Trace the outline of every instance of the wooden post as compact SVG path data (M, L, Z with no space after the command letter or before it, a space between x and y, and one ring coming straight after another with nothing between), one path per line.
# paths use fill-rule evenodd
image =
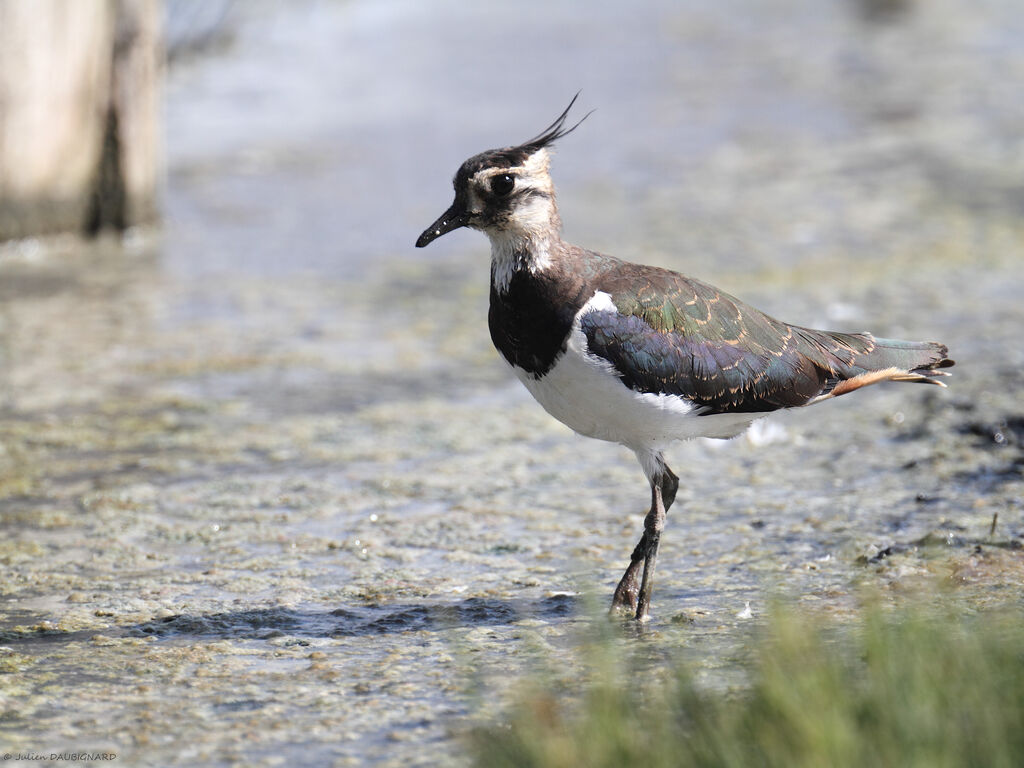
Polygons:
M120 228L154 219L161 158L159 131L160 84L162 79L161 8L158 0L0 0L0 240L56 231L95 232L109 226Z

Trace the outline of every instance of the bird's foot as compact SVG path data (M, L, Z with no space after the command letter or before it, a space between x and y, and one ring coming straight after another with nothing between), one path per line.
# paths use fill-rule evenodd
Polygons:
M644 561L640 559L631 562L621 579L614 593L610 613L615 614L627 614L635 617L640 589L639 578Z

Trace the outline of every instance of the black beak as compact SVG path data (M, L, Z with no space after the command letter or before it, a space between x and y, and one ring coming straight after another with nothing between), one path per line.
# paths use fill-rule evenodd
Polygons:
M467 225L469 220L469 214L465 209L464 203L457 197L452 206L421 234L414 245L419 248L424 247L437 238L453 230Z

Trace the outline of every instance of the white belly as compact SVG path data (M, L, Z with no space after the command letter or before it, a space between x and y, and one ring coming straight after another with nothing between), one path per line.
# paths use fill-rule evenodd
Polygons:
M675 441L699 437L729 438L741 434L755 419L767 414L753 413L698 415L699 409L686 399L676 395L639 393L624 385L609 362L588 353L586 338L580 328L580 315L595 309L606 309L612 303L607 294L599 292L579 312L570 332L566 351L543 378L536 379L522 369L513 368L521 381L548 413L582 435L620 443L639 451L660 450Z

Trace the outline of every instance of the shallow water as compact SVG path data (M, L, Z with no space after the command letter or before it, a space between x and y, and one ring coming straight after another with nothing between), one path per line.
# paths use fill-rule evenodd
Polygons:
M477 717L501 712L509 686L543 660L568 680L579 674L575 642L592 634L589 603L604 605L640 531L648 491L628 451L576 437L548 418L501 366L486 334L487 243L464 230L417 251L413 240L450 202L449 178L465 155L536 134L581 87L581 109L599 108L560 148L553 166L568 238L597 249L694 273L791 322L946 341L958 363L949 389L889 386L766 422L745 439L681 444L668 458L683 481L663 545L652 623L621 638L658 660L684 653L710 686L741 682L745 642L770 596L782 592L820 610L846 615L864 585L894 595L947 583L977 607L1020 594L1024 480L1022 387L1024 110L1017 93L1024 68L1024 29L1012 3L924 3L879 19L843 3L751 3L730 12L699 4L594 5L584 19L572 4L490 4L486 13L448 4L327 2L237 9L228 48L175 66L168 85L168 180L162 233L132 233L125 241L18 243L0 249L0 747L15 753L109 749L127 764L464 764L457 735Z

